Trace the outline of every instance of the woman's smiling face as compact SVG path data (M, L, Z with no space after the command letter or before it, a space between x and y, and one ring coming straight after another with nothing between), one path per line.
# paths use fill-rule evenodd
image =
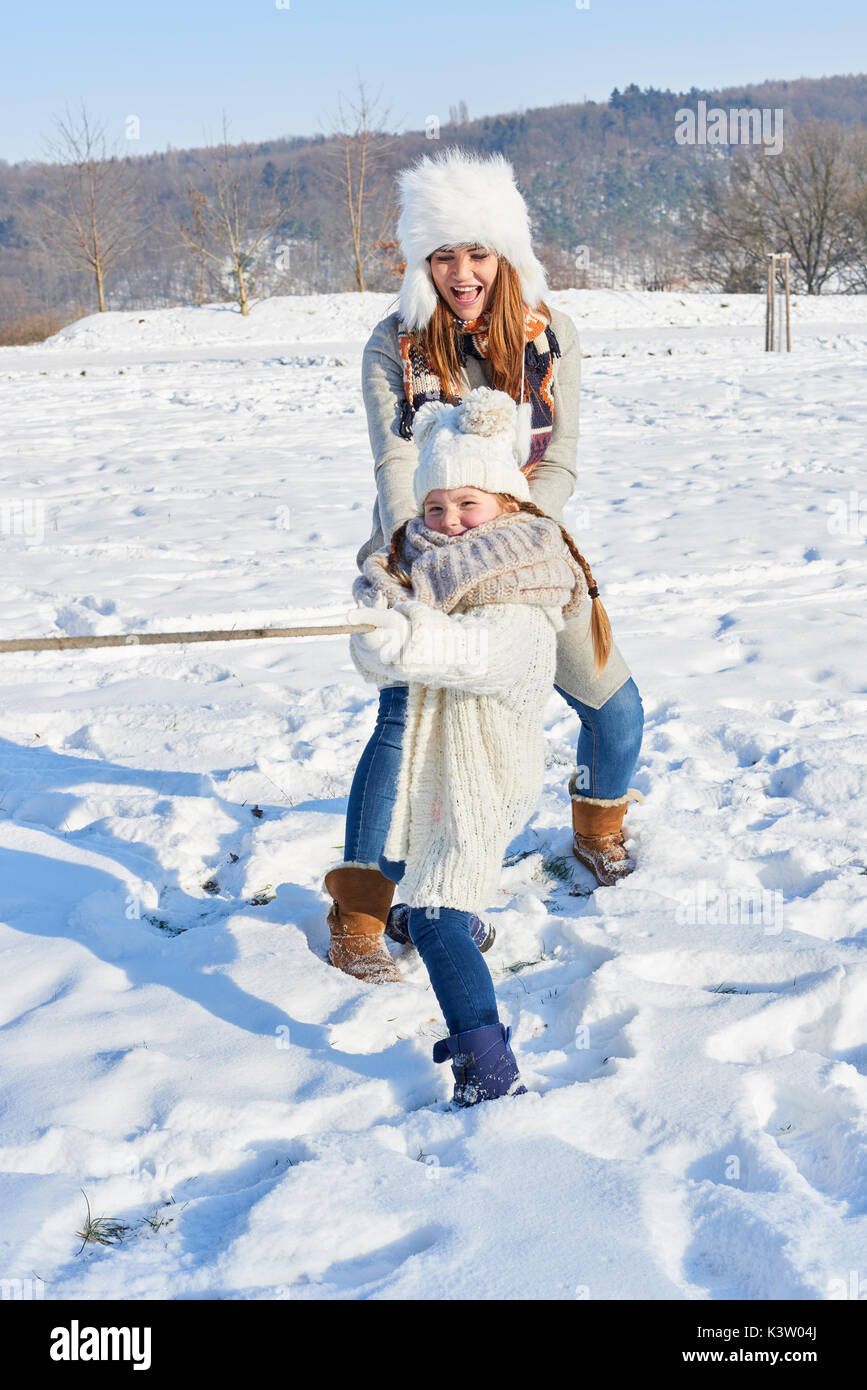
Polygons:
M458 317L465 320L477 317L487 306L498 269L498 255L482 247L461 245L441 248L432 253L429 262L434 283L443 300Z

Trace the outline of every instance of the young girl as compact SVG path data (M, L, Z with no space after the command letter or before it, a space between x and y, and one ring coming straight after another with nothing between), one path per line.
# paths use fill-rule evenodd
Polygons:
M435 401L422 405L413 422L419 453L412 486L420 514L397 528L389 547L367 557L352 592L360 606L349 621L376 624L375 632L353 636L349 647L357 669L374 684L408 687L407 711L393 811L379 868L391 882L400 882L409 910L407 933L421 954L450 1033L434 1047L434 1061L451 1059L456 1085L453 1101L461 1106L522 1091L507 1031L499 1020L493 984L473 932L476 915L489 906L497 891L503 851L534 810L544 781L543 711L555 674L557 633L589 596L593 601L591 629L595 664L602 669L611 647L610 627L587 564L564 529L530 502L526 477L519 467L515 401L504 393L479 386L457 406ZM357 949L335 916L329 960L341 966L341 951Z

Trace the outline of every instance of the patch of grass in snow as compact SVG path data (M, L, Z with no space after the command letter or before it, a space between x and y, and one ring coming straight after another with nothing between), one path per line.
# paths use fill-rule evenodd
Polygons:
M545 764L546 768L566 766L570 766L573 762L571 749L561 750L549 748L545 756Z
M115 1218L102 1216L93 1217L87 1194L81 1189L85 1198L87 1213L82 1230L75 1233L82 1238L82 1245L75 1254L80 1254L87 1244L115 1245L130 1237L138 1234L134 1227ZM156 1207L151 1215L140 1218L137 1224L146 1226L156 1233L164 1227L174 1223L176 1217L160 1217L160 1207ZM170 1196L168 1200L161 1204L161 1208L176 1205L174 1196ZM178 1210L183 1211L189 1203L185 1202Z
M153 914L143 913L144 919L157 928L164 931L171 936L176 936L185 932L188 928L182 927L171 926L167 919L160 918Z
M159 1231L162 1227L173 1223L174 1217L160 1218L158 1209L155 1209L152 1215L141 1218L141 1224L147 1225L155 1232Z
M526 849L527 850L518 851L505 857L502 862L504 867L512 867L530 856L539 852L536 848Z
M271 884L266 884L262 889L258 890L250 900L251 904L256 906L268 904L276 899L276 891Z
M551 955L543 950L539 957L533 960L520 960L504 967L506 971L516 974L524 969L552 958Z
M82 1238L82 1245L76 1253L80 1254L88 1242L106 1245L111 1245L119 1243L131 1232L132 1228L114 1218L103 1216L93 1218L87 1194L81 1189L85 1199L87 1210L86 1218L83 1224L83 1230L75 1232Z
M571 878L572 867L569 859L562 855L548 855L542 859L541 868L544 874L561 882L568 882Z
M157 1232L165 1226L171 1224L175 1221L176 1217L160 1217L159 1213L160 1207L154 1209L152 1215L141 1218L139 1224L148 1226L152 1231ZM168 1207L176 1204L173 1195L169 1199L161 1204L162 1207ZM183 1211L190 1202L185 1202L178 1210Z

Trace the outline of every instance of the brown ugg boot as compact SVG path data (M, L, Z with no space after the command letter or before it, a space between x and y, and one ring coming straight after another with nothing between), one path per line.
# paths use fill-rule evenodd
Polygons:
M643 796L638 790L630 789L620 798L612 799L590 798L576 793L570 780L573 830L573 852L579 861L591 870L600 885L611 886L632 872L635 866L627 853L621 826L630 801L643 802Z
M331 933L327 958L330 963L351 976L373 983L401 981L401 976L384 942L385 923L396 885L384 876L376 864L349 863L336 866L326 873L324 881L325 890L333 898L327 919Z

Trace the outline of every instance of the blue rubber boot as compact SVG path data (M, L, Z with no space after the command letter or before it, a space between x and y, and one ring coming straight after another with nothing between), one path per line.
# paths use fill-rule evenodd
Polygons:
M452 1035L433 1044L433 1060L439 1064L451 1058L452 1070L456 1084L451 1103L464 1107L508 1095L526 1094L526 1088L520 1084L517 1063L509 1045L511 1029L498 1022L493 1024Z
M384 933L392 940L401 945L413 944L409 935L408 926L410 907L402 902L393 905L389 911ZM496 933L493 926L488 927L477 917L473 914L471 932L472 938L482 953L486 952L494 943Z

